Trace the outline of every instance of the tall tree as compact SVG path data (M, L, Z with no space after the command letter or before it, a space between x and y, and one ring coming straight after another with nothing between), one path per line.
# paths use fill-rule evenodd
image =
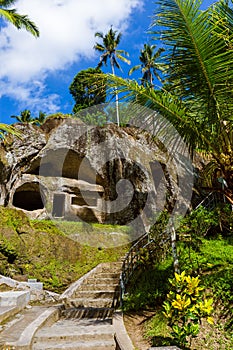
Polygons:
M161 55L164 50L163 48L159 48L159 49L155 51L157 45L153 45L145 44L144 45L143 49L141 49L139 59L141 63L141 64L135 66L130 69L129 74L130 75L136 70L137 70L141 69L142 73L142 79L141 79L143 86L149 83L152 87L154 78L153 75L159 80L161 80L159 73L163 72L163 65L158 61Z
M123 56L129 56L128 52L124 51L126 50L121 50L117 49L118 46L120 42L122 36L121 32L117 34L117 31L113 31L112 26L105 36L102 32L97 32L95 33L95 37L97 37L101 39L103 43L102 44L98 43L94 46L95 50L101 53L100 60L98 67L100 67L104 64L105 65L107 65L107 61L110 60L110 62L112 73L115 77L115 67L119 69L121 69L120 64L119 64L117 59L118 59L130 65L130 61L125 57ZM116 100L116 109L117 121L118 127L120 124L119 115L118 98L118 94L117 90L115 90Z
M17 0L0 0L0 17L1 17L5 20L13 24L17 29L21 29L23 28L27 30L29 32L36 37L40 36L39 35L39 31L35 23L30 20L27 15L22 15L18 13L16 9L12 9L11 7L15 5L16 1Z
M75 101L75 104L73 108L73 112L76 113L80 110L100 104L105 102L106 96L106 85L104 80L102 86L97 89L95 87L95 82L94 75L102 72L100 68L88 68L88 69L80 71L75 77L69 88L69 90Z

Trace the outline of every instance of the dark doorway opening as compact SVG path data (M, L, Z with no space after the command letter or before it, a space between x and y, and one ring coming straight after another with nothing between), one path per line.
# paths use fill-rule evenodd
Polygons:
M28 211L32 211L45 208L41 197L42 194L41 191L39 184L33 183L26 183L18 188L14 194L13 199L13 204L14 206Z
M63 194L54 194L53 201L53 207L52 216L55 217L63 217L65 212L65 195Z

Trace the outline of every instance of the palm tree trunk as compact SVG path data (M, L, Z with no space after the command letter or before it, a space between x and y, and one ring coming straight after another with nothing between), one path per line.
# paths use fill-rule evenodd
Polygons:
M119 110L119 104L118 93L117 88L115 88L115 92L116 108L116 113L117 123L118 127L120 125ZM111 56L111 62L112 74L115 76L114 64Z
M179 264L179 260L177 252L177 246L176 248L177 238L174 223L174 219L172 218L171 217L170 222L169 228L171 240L171 245L173 261L174 271L175 272L179 274L180 272Z

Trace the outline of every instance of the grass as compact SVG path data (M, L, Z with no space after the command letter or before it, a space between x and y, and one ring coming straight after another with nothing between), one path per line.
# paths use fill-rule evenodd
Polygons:
M181 270L185 270L187 274L195 275L199 274L207 292L214 298L214 315L215 325L210 325L203 321L198 337L194 339L190 349L203 350L203 349L214 350L229 350L233 348L233 282L232 278L233 274L233 241L232 237L224 238L220 237L213 239L202 239L202 243L198 249L189 248L185 247L183 243L180 243L178 249L180 257ZM125 299L124 306L125 311L133 310L150 309L154 309L154 317L145 323L144 332L145 338L150 340L151 346L157 346L176 345L170 335L171 331L168 326L166 318L162 315L162 304L169 290L168 280L169 276L173 275L173 268L171 259L170 258L159 264L154 266L154 268L143 272L138 278L132 282Z
M100 263L119 260L125 255L129 248L128 227L105 225L90 225L86 226L81 223L63 222L60 226L54 221L48 221L29 220L22 211L13 209L0 207L0 274L20 280L26 280L29 278L34 278L43 283L45 289L56 292L61 293L73 282ZM123 235L124 239L116 245L108 244L109 240L109 234L112 232L119 233L119 236ZM81 236L88 239L82 241L73 235L78 233Z
M59 221L55 221L56 225L61 231L72 239L78 242L83 245L88 245L93 247L104 248L108 248L126 245L135 239L133 229L129 226L125 226L105 224L99 224L95 223L91 224L83 222Z

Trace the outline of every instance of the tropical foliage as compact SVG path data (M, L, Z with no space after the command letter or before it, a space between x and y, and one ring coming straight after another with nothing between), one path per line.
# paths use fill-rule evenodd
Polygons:
M113 31L112 26L105 36L102 32L97 32L96 31L95 36L101 39L103 43L104 44L97 43L94 47L95 50L101 53L100 60L98 67L100 67L104 64L106 66L109 59L110 61L112 72L114 75L115 73L115 66L119 69L121 69L120 65L117 59L118 59L130 65L130 61L125 57L123 56L128 56L129 54L124 50L120 50L116 48L119 44L122 36L121 32L117 34L117 31Z
M25 15L21 15L17 13L16 9L12 9L11 7L15 4L16 0L0 0L0 18L2 18L6 21L11 23L18 29L24 28L37 38L39 35L39 31L37 27L34 22L33 22ZM6 133L13 133L19 136L19 133L11 126L9 126L5 124L0 124L0 138L4 137Z
M163 77L165 82L159 90L152 87L139 85L135 80L124 79L108 74L108 81L110 89L117 86L119 92L124 93L124 98L146 106L158 111L170 122L174 125L179 133L189 145L191 151L203 151L210 159L206 168L206 183L202 183L208 189L213 188L214 173L218 170L220 179L224 179L224 186L215 189L221 192L233 203L233 132L232 123L233 101L232 97L233 85L233 9L226 0L217 1L205 11L200 10L201 0L157 0L152 23L152 30L153 40L160 41L162 46L165 50L163 54L163 61L167 69Z
M30 110L24 109L26 110L21 111L19 116L12 115L11 118L15 118L19 123L26 123L39 125L43 124L46 118L46 114L44 112L40 111L38 117L33 117Z
M144 46L142 50L141 48L139 59L141 63L142 64L134 66L130 69L129 74L130 75L136 70L141 69L142 73L142 85L147 86L145 85L149 83L152 87L154 78L153 75L159 80L160 80L160 76L159 74L164 68L162 64L158 62L159 58L160 58L161 54L164 50L163 48L159 48L155 53L156 45L154 45L144 44Z
M121 67L117 59L118 59L130 65L130 61L125 57L129 55L125 50L121 50L117 49L118 46L120 42L122 34L115 31L111 27L109 31L105 35L101 32L97 32L96 31L95 36L101 39L103 43L104 44L97 43L94 47L95 50L101 53L100 59L99 63L97 67L100 68L103 64L107 65L108 60L110 60L110 62L112 73L115 77L115 67L119 69L121 69ZM114 93L116 98L116 114L117 124L120 125L119 111L118 100L118 94L116 86L114 89Z
M16 0L0 0L0 17L1 17L5 20L11 23L18 29L25 29L37 38L39 35L39 31L37 27L34 22L29 19L27 15L22 15L18 13L17 13L16 9L13 9L12 6L14 6L16 2Z
M0 139L3 139L6 135L8 133L14 134L18 136L20 135L19 132L16 131L11 125L7 125L3 123L0 123Z
M76 113L80 110L100 104L105 102L106 96L106 87L103 80L103 84L102 88L95 89L95 82L93 78L93 74L101 73L101 68L88 68L88 69L80 71L75 77L69 88L70 93L73 97L75 101L75 104L73 108L73 112Z
M175 273L175 277L173 279L169 279L171 289L167 296L167 300L163 304L165 317L169 320L169 324L172 330L172 336L177 340L179 345L186 346L190 342L191 345L192 338L196 337L199 332L202 319L207 317L207 322L213 324L214 322L212 317L210 316L213 311L213 298L207 298L204 294L204 287L200 285L200 277L195 277L187 276L184 270L181 274Z

